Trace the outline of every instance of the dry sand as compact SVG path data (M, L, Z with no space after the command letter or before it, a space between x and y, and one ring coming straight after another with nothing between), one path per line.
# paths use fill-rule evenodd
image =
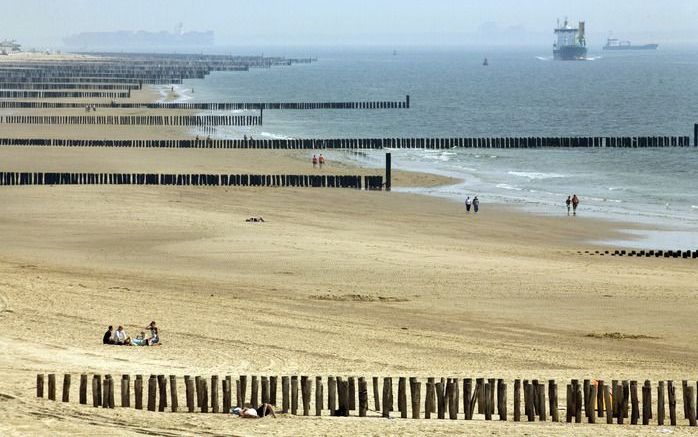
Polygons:
M417 195L346 190L173 187L56 187L0 187L0 370L0 435L78 434L83 435L337 435L510 434L547 435L656 434L657 427L469 422L284 417L276 420L241 421L222 415L161 414L122 409L107 411L34 399L34 383L36 372L221 375L249 374L474 377L558 379L564 408L564 381L572 378L697 380L696 262L658 259L583 257L574 251L590 247L585 241L621 237L616 224L583 218L538 217L501 206L484 205L481 214L466 216L460 204ZM156 169L164 171L307 172L306 153L260 151L120 150L1 148L0 170L40 170L79 169L89 171ZM158 320L164 345L152 348L103 347L99 341L106 324L123 324L131 335L151 320ZM402 173L399 186L446 182L436 177ZM327 171L371 174L374 170L331 165ZM614 332L647 338L606 339L592 337ZM245 218L262 215L267 223L247 224ZM72 398L78 397L74 376Z

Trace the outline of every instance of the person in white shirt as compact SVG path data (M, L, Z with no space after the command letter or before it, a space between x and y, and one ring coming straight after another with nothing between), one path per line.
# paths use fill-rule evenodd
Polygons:
M115 344L119 345L123 345L126 344L127 335L126 334L123 328L123 326L118 326L117 330L115 331L114 336Z

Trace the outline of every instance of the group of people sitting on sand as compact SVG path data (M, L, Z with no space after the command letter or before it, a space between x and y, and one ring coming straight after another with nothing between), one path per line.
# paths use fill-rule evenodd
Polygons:
M85 107L85 111L88 112L96 112L97 108L96 105L92 104L93 105L86 105Z
M257 419L264 418L270 416L276 418L275 412L273 406L267 403L265 403L256 408L235 407L232 411L232 414L240 417L246 419Z
M319 158L317 155L313 155L312 160L313 168L317 168L318 164L321 169L325 163L325 157L321 154L320 153Z
M133 338L127 335L122 325L119 325L115 332L111 324L103 336L103 345L110 345L135 346L154 346L160 344L159 332L155 321L151 321L144 329L150 332L150 336L146 337L145 331L141 331L139 335Z

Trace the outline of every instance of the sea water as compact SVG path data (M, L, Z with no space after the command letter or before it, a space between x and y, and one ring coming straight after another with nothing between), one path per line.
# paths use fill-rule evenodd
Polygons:
M299 51L288 56L319 56L316 63L237 72L217 72L202 80L186 81L177 91L190 101L287 102L402 100L408 94L412 97L410 110L345 110L265 111L263 127L219 127L212 136L272 138L539 136L663 136L692 135L698 99L698 48L661 47L659 51L614 53L591 52L589 62L553 62L544 49L474 50L437 49L401 50L394 56L391 49ZM692 231L698 227L698 149L590 149L514 150L510 149L392 150L394 167L432 172L464 180L459 185L418 190L462 201L466 195L478 195L483 205L492 202L518 205L540 213L566 215L565 198L575 193L582 199L581 214L670 227L675 233L645 233L638 246L698 248L698 236ZM384 153L378 150L360 154L330 152L330 159L357 159L366 165L382 166ZM490 66L481 65L486 56Z

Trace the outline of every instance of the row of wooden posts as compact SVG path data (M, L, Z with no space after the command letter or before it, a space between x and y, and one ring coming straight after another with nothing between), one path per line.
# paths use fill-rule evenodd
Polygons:
M670 258L695 259L698 259L698 250L621 250L618 249L614 250L600 250L590 251L591 250L580 251L576 253L595 256L641 257Z
M474 420L478 414L486 420L559 422L561 410L567 423L596 423L598 418L605 418L606 424L678 425L676 386L672 381L660 381L654 388L648 379L638 388L638 382L613 380L610 385L602 381L572 380L567 384L564 410L559 405L558 386L555 380L544 381L515 379L513 386L513 402L508 401L509 389L504 379L466 378L427 378L422 398L422 379L382 377L372 377L372 403L369 403L369 381L363 377L333 377L281 376L281 399L278 398L279 376L253 376L241 375L237 378L213 376L209 379L185 375L183 379L185 391L185 411L191 413L230 413L235 406L257 407L264 404L272 404L281 413L310 416L312 407L314 415L348 416L354 414L365 418L370 410L387 418L395 410L402 419L456 419ZM120 407L131 408L131 399L136 410L179 412L178 376L150 375L146 382L142 375L136 375L132 394L130 374L120 377ZM91 375L92 407L115 408L115 378L110 375ZM683 419L691 426L696 426L696 388L683 380L682 395ZM78 395L80 404L88 405L89 375L83 373L80 377ZM70 403L71 389L71 374L64 374L61 401ZM56 401L56 374L48 374L47 398ZM45 374L36 374L36 396L42 399L45 394ZM397 381L397 401L393 396ZM310 402L314 393L314 407ZM248 381L251 390L247 396Z
M0 117L0 124L34 124L71 125L125 125L148 126L152 125L167 126L249 126L262 125L262 116L242 115L191 115L167 116L159 115L137 116L133 115L125 116L41 116L7 115Z
M70 89L89 90L137 90L141 88L139 84L135 83L123 83L119 84L109 83L55 83L31 82L0 82L0 89L5 90L66 90ZM31 102L34 103L50 103L48 102Z
M45 173L37 172L0 172L0 186L55 185L159 185L182 186L221 186L266 187L299 187L364 189L372 191L380 191L384 187L383 176L335 175L273 175L227 174L167 174L145 173L67 173L49 172Z
M11 98L15 99L20 98L99 98L124 99L132 97L130 91L90 91L42 90L12 90L0 89L0 98Z
M344 102L247 102L171 103L107 102L93 104L98 108L147 109L207 110L305 110L328 109L408 109L411 102L408 95L405 101L366 101ZM85 103L73 102L35 101L1 101L0 108L15 109L59 109L80 108L84 107ZM114 87L138 87L138 85L124 84L71 84L77 88L97 86ZM0 83L0 88L7 88L4 84ZM54 84L35 84L45 86L50 86ZM61 84L55 84L56 88L61 88ZM26 84L27 87L35 85L33 84Z
M176 140L142 139L67 139L45 138L0 138L0 145L15 146L105 147L162 148L202 148L225 149L304 149L311 150L334 149L411 149L415 148L438 149L467 148L566 148L589 147L641 147L680 147L690 147L690 137L631 137L555 138L530 137L513 139L497 138L470 138L384 138L284 139L180 139Z

